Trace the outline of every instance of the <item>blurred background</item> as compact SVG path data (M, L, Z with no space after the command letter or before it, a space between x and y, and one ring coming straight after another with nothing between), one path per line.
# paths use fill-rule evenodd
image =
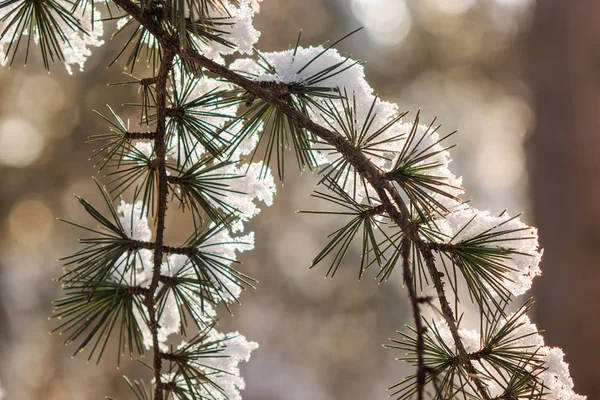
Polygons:
M296 40L297 32L303 28L302 46L338 38L360 25L367 28L338 47L366 63L367 79L384 100L396 102L401 110L421 109L425 120L438 116L446 133L459 128L453 166L475 207L498 213L507 208L512 215L524 211L524 220L539 227L544 252L543 276L535 280L532 294L538 299L532 317L545 334L547 344L564 348L578 392L600 399L598 372L600 325L600 207L600 25L600 2L593 0L472 0L265 0L255 22L262 35L258 48L265 51L285 49ZM90 176L97 174L89 159L93 146L84 143L87 136L103 132L107 127L91 111L110 104L125 116L134 113L120 108L121 103L138 100L130 87L107 88L105 83L123 80L120 67L104 68L119 47L105 35L106 42L87 62L85 72L69 76L56 64L49 76L39 63L0 69L0 380L10 399L101 399L106 395L126 400L132 397L120 376L149 377L146 369L128 362L117 372L112 351L98 366L86 366L84 357L72 360L60 337L47 334L53 326L50 301L60 296L58 285L49 280L61 273L56 259L75 252L80 233L54 220L58 217L89 223L71 194L76 193L96 202L99 198ZM333 280L324 280L325 268L307 269L336 220L295 214L295 210L322 207L309 196L317 180L309 174L290 173L283 188L279 185L275 205L263 211L248 227L256 231L256 250L242 254L244 271L259 280L258 290L244 292L241 306L233 306L234 317L220 312L222 331L237 330L261 345L242 370L247 382L244 400L270 400L386 399L385 389L413 370L393 360L401 354L380 347L411 319L398 273L386 285L377 286L372 273L359 283L353 256ZM183 216L170 220L167 239L176 241L186 236Z

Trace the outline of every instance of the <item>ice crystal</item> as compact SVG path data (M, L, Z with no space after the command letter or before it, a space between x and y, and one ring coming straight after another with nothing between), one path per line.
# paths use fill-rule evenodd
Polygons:
M227 46L221 43L215 41L201 42L198 43L200 49L206 57L211 58L217 62L224 63L223 56L237 52L248 54L252 52L253 48L260 36L260 32L253 27L253 20L256 8L256 2L251 0L241 0L237 6L231 2L225 2L225 12L219 9L212 9L210 15L225 26L219 27L224 33L219 36L234 46Z
M210 385L201 385L201 394L208 398L219 400L242 400L240 390L245 389L245 381L240 375L239 363L249 361L252 352L259 347L257 343L248 341L245 337L237 332L224 334L212 329L205 341L212 343L216 343L216 347L221 351L218 357L204 358L196 364L200 370L204 371L208 379L218 386L220 390L216 390Z
M152 231L148 224L148 219L146 211L143 207L143 201L138 201L134 204L130 204L122 200L117 211L121 214L120 218L120 222L127 236L131 239L141 241L150 241L152 237Z
M321 46L311 47L306 48L300 47L283 51L261 53L261 57L268 63L268 68L263 62L259 62L249 59L239 59L232 63L231 68L247 74L257 81L262 82L273 82L302 85L307 87L336 88L344 89L351 94L355 94L359 98L371 103L373 90L366 81L363 66L348 58L343 56L335 49L327 50ZM337 65L338 67L327 73L322 72Z

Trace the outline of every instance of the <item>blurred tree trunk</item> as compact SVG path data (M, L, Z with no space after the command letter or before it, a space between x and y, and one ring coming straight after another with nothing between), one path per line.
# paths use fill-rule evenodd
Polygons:
M563 347L573 376L576 390L592 399L600 399L600 382L597 361L600 357L600 347L597 343L600 337L600 0L539 0L527 46L527 55L530 75L535 97L537 125L528 145L534 215L545 251L542 267L543 276L535 281L534 288L538 303L535 316L540 329L544 329L547 345Z

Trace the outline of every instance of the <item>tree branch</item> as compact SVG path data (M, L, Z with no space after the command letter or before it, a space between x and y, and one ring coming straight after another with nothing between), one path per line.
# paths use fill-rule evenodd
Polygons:
M112 0L116 4L140 23L159 41L164 51L176 54L183 59L193 62L213 73L244 89L255 98L260 98L268 104L277 108L299 127L306 129L333 146L376 191L386 212L404 232L402 247L403 256L407 256L410 250L410 242L414 243L425 258L429 272L434 282L441 308L451 332L463 366L470 376L484 400L490 399L487 389L479 377L460 338L454 314L446 297L441 276L435 265L433 253L419 237L417 227L410 221L408 208L399 193L380 169L372 163L359 149L349 142L341 135L315 123L308 117L290 106L276 94L266 89L261 85L217 63L193 50L180 47L177 38L164 31L160 24L130 0ZM419 400L423 399L423 389L425 381L425 370L423 360L423 338L424 330L417 297L407 257L403 261L403 278L408 290L417 331L418 365L417 376Z
M168 246L163 243L162 248L163 254L172 254L187 255L191 255L197 252L197 250L195 247L187 246L180 247ZM142 249L146 249L153 250L156 248L156 244L153 242L139 241L133 240L130 245L130 250L132 251Z
M132 140L154 140L155 136L155 132L129 132L125 133L125 138Z
M421 245L419 249L425 260L429 273L432 278L439 301L443 315L448 325L455 344L458 355L457 360L465 369L471 378L484 400L489 400L490 398L488 391L482 380L478 378L479 374L471 361L472 359L461 340L453 311L448 300L445 295L444 284L442 280L443 274L437 270L435 263L435 259L430 249L425 245Z
M162 361L158 336L158 326L155 303L155 295L161 276L161 269L164 251L164 235L167 204L168 187L166 161L166 145L165 141L166 131L166 118L167 84L175 53L164 47L162 61L155 81L157 114L156 131L154 138L154 150L156 159L158 163L157 167L158 173L158 199L156 223L156 238L154 244L154 262L152 279L146 295L145 302L149 316L149 328L152 334L153 350L153 368L155 383L154 400L163 400L163 386L161 381L162 369Z

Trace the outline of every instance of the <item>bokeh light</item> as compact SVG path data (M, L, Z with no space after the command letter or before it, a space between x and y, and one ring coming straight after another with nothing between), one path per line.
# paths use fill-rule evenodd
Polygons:
M450 14L461 14L467 12L472 7L476 4L476 0L429 0L435 8L436 7L439 11Z
M352 10L355 16L366 28L369 35L373 41L382 46L392 46L399 45L406 37L410 31L412 20L410 12L404 0L397 0L392 2L385 0L352 0L351 5Z
M14 238L22 244L31 245L37 245L47 240L53 228L54 218L50 209L42 201L30 199L17 202L11 210L8 219L10 232Z
M59 83L50 75L44 74L40 74L25 79L23 85L19 88L16 101L23 115L26 115L28 119L44 120L56 114L62 110L66 101L64 90ZM35 110L35 112L30 111Z
M494 0L496 3L502 6L513 9L517 11L521 11L526 8L532 6L534 2L534 0Z
M18 119L10 118L0 122L0 163L12 167L25 167L35 162L41 154L44 147L44 138L33 124L23 119Z

